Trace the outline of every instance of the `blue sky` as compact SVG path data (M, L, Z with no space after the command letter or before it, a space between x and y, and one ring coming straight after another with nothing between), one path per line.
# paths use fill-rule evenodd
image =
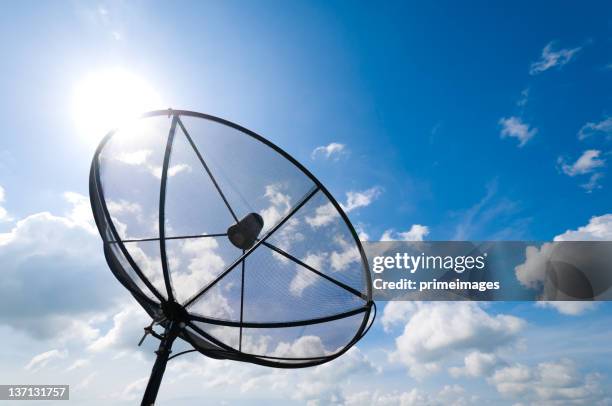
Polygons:
M105 266L98 238L92 231L86 200L90 159L107 123L83 131L82 113L110 106L75 96L78 85L117 70L151 88L158 106L202 111L234 121L267 137L308 166L346 206L359 197L363 203L349 212L350 219L373 241L387 233L388 238L550 240L556 237L609 239L612 232L610 171L612 128L612 9L608 3L514 2L510 4L431 2L425 4L332 2L80 2L22 2L5 7L0 19L2 62L0 113L5 130L0 145L0 254L8 281L2 289L31 310L23 320L0 311L0 330L16 351L1 350L0 380L44 381L59 374L76 387L91 377L75 404L103 404L100 382L124 392L147 372L151 354L133 349L140 332L125 320L141 317ZM445 357L434 351L425 359L411 350L428 341L403 329L449 315L446 305L430 304L379 309L386 314L359 347L359 353L346 356L346 375L333 375L329 369L275 375L268 370L245 367L243 381L255 387L227 395L238 383L221 379L224 367L205 361L221 382L205 389L195 376L177 380L164 399L188 395L182 404L196 404L198 392L209 392L216 403L245 404L254 399L263 404L291 398L297 405L318 399L320 404L357 402L386 404L436 403L455 393L454 399L476 396L498 402L568 402L568 398L542 398L530 388L516 389L523 381L509 379L527 371L531 381L547 387L539 369L572 370L576 378L564 385L587 393L573 401L605 401L612 377L609 340L610 306L576 308L506 303L481 306L465 305L463 316L475 333L488 334L498 345L473 340L462 343L442 339ZM489 367L472 376L449 370L460 366L464 355L486 347ZM338 380L344 384L321 386L320 394L289 393L295 379L316 382ZM56 273L71 292L82 291L58 300ZM27 298L26 291L13 288L35 280L36 299ZM59 324L82 332L72 339L60 333ZM75 242L88 256L61 245L58 241ZM349 396L357 387L369 391L361 399ZM417 376L412 365L424 370L435 364L426 376ZM26 369L36 355L51 352L47 357ZM585 345L583 335L602 345ZM277 392L267 388L280 381ZM5 309L12 307L7 293ZM84 365L70 369L78 359Z

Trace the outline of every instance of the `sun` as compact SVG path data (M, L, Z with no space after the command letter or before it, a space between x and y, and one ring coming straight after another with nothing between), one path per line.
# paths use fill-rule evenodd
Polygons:
M142 77L120 68L113 68L94 72L88 74L75 84L73 92L73 116L79 136L88 140L98 141L109 131L134 118L143 112L163 108L159 94Z

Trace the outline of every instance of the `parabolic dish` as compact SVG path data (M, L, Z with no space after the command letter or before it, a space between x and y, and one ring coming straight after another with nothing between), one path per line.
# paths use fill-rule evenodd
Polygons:
M90 197L97 225L104 242L105 255L112 272L152 317L161 325L177 320L183 327L179 336L203 354L216 358L240 360L269 366L294 368L320 364L341 355L360 339L368 327L372 305L369 267L357 235L340 206L320 182L292 157L275 145L254 133L228 121L200 113L173 110L151 112L106 136L96 151L90 173Z

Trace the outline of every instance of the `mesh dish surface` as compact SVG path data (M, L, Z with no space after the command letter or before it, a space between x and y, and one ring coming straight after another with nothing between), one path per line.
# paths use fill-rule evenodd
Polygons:
M96 151L90 171L90 197L96 223L103 241L107 263L116 277L155 320L165 323L162 304L175 301L187 311L186 325L180 336L197 350L211 357L237 360L277 367L296 368L324 363L344 353L361 338L372 321L371 277L366 258L356 233L342 209L321 183L305 168L280 148L253 132L219 118L189 111L166 110L147 113L140 119L107 135ZM227 230L253 212L263 218L263 226L251 248L241 250L228 239Z

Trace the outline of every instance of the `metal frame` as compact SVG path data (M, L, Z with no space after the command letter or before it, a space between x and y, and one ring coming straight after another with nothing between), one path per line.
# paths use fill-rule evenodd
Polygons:
M168 109L145 113L141 118L164 116L172 117L165 150L160 186L159 215L159 237L122 240L113 222L105 200L100 176L99 155L117 130L111 131L100 143L95 153L91 166L89 183L91 204L98 229L104 242L107 263L119 281L126 287L157 323L166 328L166 335L172 340L161 340L158 361L161 353L165 359L160 361L164 364L170 359L170 347L175 337L180 337L191 344L195 350L214 358L224 358L280 368L298 368L318 365L339 357L357 342L372 325L376 313L371 290L371 275L365 253L354 228L340 205L318 179L300 163L279 147L257 134L232 122L210 115L189 111ZM168 169L176 130L182 131L235 221L239 222L236 215L204 159L181 120L181 116L200 118L233 128L271 148L293 164L313 182L313 188L296 203L287 214L251 247L240 256L211 282L181 305L175 301L166 253L166 240L178 239L216 237L227 235L226 233L167 237L165 233L165 204ZM325 279L361 298L366 303L361 307L332 316L287 322L269 323L243 322L245 260L256 249L262 245L280 254ZM366 293L361 292L305 264L297 258L265 241L275 232L308 201L319 192L323 193L337 211L348 228L359 251L366 281ZM275 357L242 352L242 328L276 328L304 326L328 322L354 316L363 312L363 319L353 338L342 349L331 355L307 358ZM240 321L219 320L189 313L186 308L240 264L242 275ZM158 240L160 244L160 254L166 292L159 292L144 275L126 248L125 243ZM194 322L240 328L240 336L238 349L229 346L198 327ZM153 296L147 295L131 278L110 246L115 245L133 270ZM152 377L150 384L157 385L162 380ZM158 392L148 388L147 393ZM370 319L373 305L375 311Z

